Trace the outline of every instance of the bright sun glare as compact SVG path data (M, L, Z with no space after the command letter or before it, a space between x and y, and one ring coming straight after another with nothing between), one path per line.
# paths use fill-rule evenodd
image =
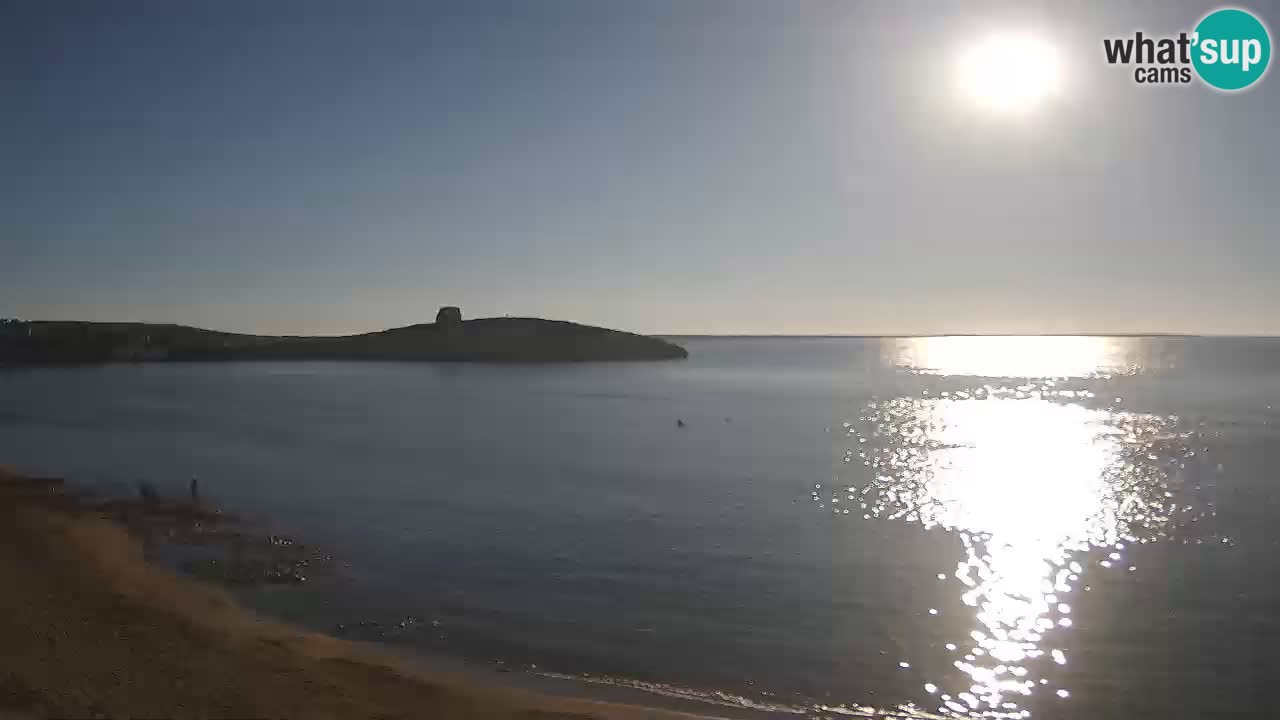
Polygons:
M981 38L962 52L956 66L956 81L960 92L982 110L1004 113L1030 112L1060 91L1062 80L1062 69L1056 48L1046 40L1030 33L996 33Z

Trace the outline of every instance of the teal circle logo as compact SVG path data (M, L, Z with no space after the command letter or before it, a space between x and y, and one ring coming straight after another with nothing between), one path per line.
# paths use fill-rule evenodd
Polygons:
M1223 8L1215 11L1204 17L1195 29L1192 63L1201 79L1212 87L1226 91L1242 90L1255 83L1265 74L1271 55L1271 42L1267 27L1250 12L1234 8Z

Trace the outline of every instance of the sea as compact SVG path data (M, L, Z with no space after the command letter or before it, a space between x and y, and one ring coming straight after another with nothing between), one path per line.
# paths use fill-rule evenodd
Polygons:
M674 338L690 351L687 361L526 365L289 362L121 365L0 370L0 463L107 492L130 492L141 481L181 497L194 477L208 501L333 553L336 570L299 586L245 587L239 598L260 614L381 644L408 657L451 659L520 676L563 678L705 703L708 714L792 717L995 718L1272 718L1280 715L1272 690L1280 674L1280 338L1072 337L828 338L824 337Z

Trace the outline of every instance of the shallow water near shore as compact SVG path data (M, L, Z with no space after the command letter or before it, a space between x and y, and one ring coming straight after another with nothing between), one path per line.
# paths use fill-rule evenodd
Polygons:
M1271 717L1269 681L1280 667L1280 340L1173 338L956 338L909 339L729 338L685 340L688 361L527 367L372 363L260 363L135 365L0 371L0 460L31 472L64 475L73 483L126 493L140 480L178 497L194 475L215 502L332 552L341 570L300 587L248 588L241 596L253 608L300 624L425 655L469 658L515 668L709 692L728 702L821 714L886 712L984 717Z

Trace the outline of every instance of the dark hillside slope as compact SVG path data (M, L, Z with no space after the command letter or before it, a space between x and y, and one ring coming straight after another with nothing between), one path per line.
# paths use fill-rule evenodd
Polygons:
M567 322L528 318L492 318L446 323L427 323L352 336L318 337L262 336L225 333L176 325L61 322L6 323L0 331L0 363L13 364L254 360L370 360L512 362L558 362L680 359L688 356L683 348L657 338Z

